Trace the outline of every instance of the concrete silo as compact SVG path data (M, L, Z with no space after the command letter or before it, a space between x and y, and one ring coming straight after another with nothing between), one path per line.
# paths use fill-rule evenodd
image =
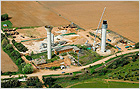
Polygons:
M48 59L51 59L51 31L53 27L49 25L46 25L45 28L47 32L47 53Z
M108 20L103 20L102 28L102 32L101 35L102 33L101 37L102 35L101 40L101 52L105 52L106 48L105 50L106 44L106 31L108 26L107 21Z

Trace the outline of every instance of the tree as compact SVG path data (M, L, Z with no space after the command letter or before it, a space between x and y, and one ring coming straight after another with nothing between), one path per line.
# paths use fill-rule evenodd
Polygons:
M135 48L138 49L139 47L139 42L135 44Z
M5 37L2 41L2 46L4 49L7 45L8 44L10 43L8 41Z
M24 67L23 69L22 67L22 72L25 74L29 74L33 72L33 68L31 64L27 63Z
M3 21L8 19L8 14L5 14L1 15L1 20Z
M11 44L7 44L7 46L5 48L6 51L10 53L14 50L13 46Z
M13 60L16 60L21 57L19 52L15 50L11 52L10 56L13 58L15 59Z
M37 82L36 84L36 88L42 88L42 83L41 82Z
M22 58L18 58L16 61L16 65L20 65L23 61L24 62Z
M55 84L54 81L56 80L51 77L48 78L44 79L45 84L49 85L49 89L50 88Z

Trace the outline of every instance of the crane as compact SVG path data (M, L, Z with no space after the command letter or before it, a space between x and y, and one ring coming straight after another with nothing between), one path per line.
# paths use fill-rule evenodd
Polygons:
M94 52L96 48L95 47L96 40L95 42L96 38L96 36L98 32L99 27L103 16L106 9L106 6L104 9L101 17L97 28L94 40L93 46L92 47Z

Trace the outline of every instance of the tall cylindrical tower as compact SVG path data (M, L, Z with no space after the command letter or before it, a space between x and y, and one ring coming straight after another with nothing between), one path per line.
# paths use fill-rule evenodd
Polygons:
M106 40L106 30L108 26L107 21L108 20L103 20L102 28L102 32L101 43L101 52L105 52Z
M45 28L47 32L47 53L48 59L51 59L51 31L53 27L49 25L46 25Z

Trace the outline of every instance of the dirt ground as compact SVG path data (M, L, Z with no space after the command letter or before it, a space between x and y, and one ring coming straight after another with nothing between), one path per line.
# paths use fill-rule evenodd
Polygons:
M1 49L1 70L4 74L4 72L8 72L9 71L14 72L18 71L18 67L16 65L8 55Z

